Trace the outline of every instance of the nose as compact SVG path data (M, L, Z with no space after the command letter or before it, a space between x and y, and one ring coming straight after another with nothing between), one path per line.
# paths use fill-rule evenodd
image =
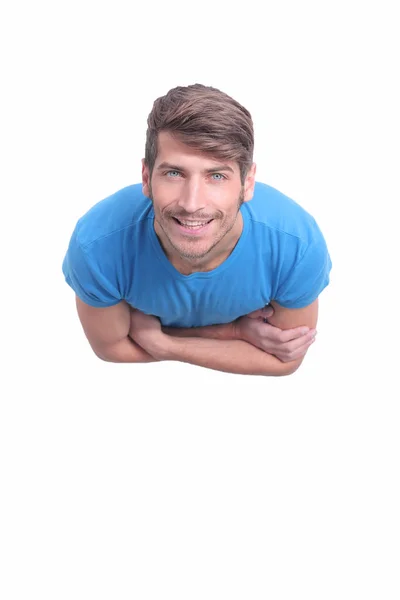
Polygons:
M204 192L199 181L193 178L188 178L185 182L184 186L179 190L179 196L178 205L183 209L189 214L197 212L203 209L206 205Z

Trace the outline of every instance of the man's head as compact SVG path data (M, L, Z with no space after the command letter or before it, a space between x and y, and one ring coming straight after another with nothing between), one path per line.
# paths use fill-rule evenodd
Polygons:
M241 204L253 198L255 167L253 160L254 138L251 114L236 101L224 93L214 88L196 84L186 87L177 87L155 101L148 120L145 154L142 164L143 192L153 201L155 216L155 226L163 240L183 259L196 262L211 257L213 248L215 253L228 249L240 236L242 221L238 216Z

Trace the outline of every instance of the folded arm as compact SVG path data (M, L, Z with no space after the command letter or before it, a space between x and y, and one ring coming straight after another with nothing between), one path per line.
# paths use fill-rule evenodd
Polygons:
M133 310L131 314L131 328L132 336L139 345L159 360L175 360L230 373L279 376L293 374L304 360L305 352L299 358L285 362L257 347L254 338L251 334L252 328L239 326L241 319L229 324L174 331L161 327L158 319ZM318 316L318 298L311 305L298 309L288 309L271 300L274 313L268 320L270 324L288 333L295 328L309 328L313 333L317 324ZM205 338L194 337L198 334L208 337Z
M133 310L131 314L131 325L130 336L150 354L159 360L167 360L184 362L224 372L239 374L280 376L292 374L294 365L291 363L284 363L276 357L239 338L239 331L236 327L236 322L229 324L173 331L169 328L162 328L158 318ZM208 337L195 337L196 333Z
M76 306L78 314L83 330L90 345L93 351L99 358L108 362L130 362L141 363L154 362L157 360L131 339L128 335L131 324L130 319L131 308L127 303L123 301L111 307L94 307L89 305L84 302L76 295Z
M277 357L258 348L249 341L241 339L241 330L233 323L186 329L176 328L162 328L159 319L132 309L127 303L123 302L111 307L97 308L87 305L76 296L78 313L86 336L95 354L104 361L110 362L139 363L166 360L175 360L229 373L279 376L291 374L297 369L301 361L282 362ZM279 321L282 326L282 316Z
M267 353L242 340L228 339L210 339L195 337L183 337L165 336L147 348L158 360L168 360L184 362L224 372L237 374L281 376L290 374L292 370L292 364L284 363L274 356Z

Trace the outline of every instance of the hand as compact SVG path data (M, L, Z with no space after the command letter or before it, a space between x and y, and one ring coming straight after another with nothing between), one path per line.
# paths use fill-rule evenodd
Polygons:
M162 345L164 340L167 336L162 332L160 320L157 317L143 313L136 309L131 309L130 319L131 323L129 332L129 336L147 352L157 359L158 350Z
M272 316L274 311L272 307L268 307L253 312L238 319L236 323L238 337L243 340L248 342L266 352L275 356L283 362L289 362L304 357L310 345L315 341L315 330L310 330L305 333L303 332L309 328L300 327L284 330L269 324L266 318Z

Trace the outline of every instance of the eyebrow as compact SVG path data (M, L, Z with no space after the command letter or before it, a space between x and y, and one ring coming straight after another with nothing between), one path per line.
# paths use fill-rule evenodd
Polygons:
M217 165L217 166L203 170L203 173L210 173L222 171L229 171L233 173L234 173L234 170L228 165ZM166 168L173 170L184 171L186 170L183 167L166 162L162 162L157 168L157 170L162 170Z

